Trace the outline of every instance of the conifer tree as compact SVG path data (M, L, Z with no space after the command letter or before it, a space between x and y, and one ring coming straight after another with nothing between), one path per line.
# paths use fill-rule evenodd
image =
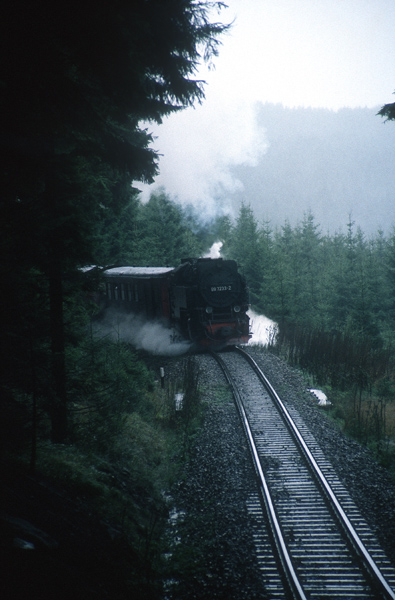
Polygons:
M0 83L1 87L0 138L3 159L0 168L0 189L1 195L0 234L19 242L15 250L25 270L36 269L48 278L52 366L51 399L52 435L55 442L64 440L67 432L66 405L65 335L63 320L63 281L67 272L84 263L92 256L99 212L117 210L127 201L132 180L151 181L157 170L156 153L150 148L151 134L140 122L152 120L160 123L164 116L204 99L203 82L196 78L196 69L201 60L209 60L218 53L219 35L227 28L222 24L210 21L212 13L223 6L221 2L195 2L191 0L120 0L114 1L70 0L24 2L4 0L0 23ZM10 267L3 270L2 289L11 278L13 258L6 245L2 262ZM5 320L2 339L11 337L13 325ZM10 291L18 302L19 288ZM4 225L6 219L15 218L11 224ZM23 232L16 230L23 221Z
M262 278L260 289L259 302L259 309L266 315L270 317L274 316L276 313L276 296L274 288L274 275L276 267L273 233L269 221L264 222L260 231L261 258Z
M247 280L250 290L251 302L256 305L259 301L259 293L262 280L262 262L259 229L252 210L250 206L242 203L239 210L239 214L232 232L232 236L228 252L230 256L238 261Z
M303 307L302 313L305 320L312 322L320 320L319 313L320 296L321 246L321 235L319 231L319 226L315 223L313 214L310 210L304 217L301 228L300 251L300 258L303 284L300 294Z
M147 203L140 206L139 213L139 240L136 250L135 264L159 266L177 266L182 258L200 255L200 249L196 238L184 222L183 212L181 207L174 202L162 191L151 195Z
M386 266L386 273L389 290L389 305L390 309L388 315L391 321L392 327L394 331L395 327L395 229L394 229L389 239L388 244L388 248Z
M273 297L273 307L269 315L272 318L281 323L285 322L292 314L291 274L289 247L284 241L283 237L279 231L277 231L274 237L272 276L271 282L267 283L272 291Z

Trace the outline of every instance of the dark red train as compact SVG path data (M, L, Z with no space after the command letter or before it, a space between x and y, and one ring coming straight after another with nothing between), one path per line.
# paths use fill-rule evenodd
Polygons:
M249 300L248 288L244 277L238 272L237 263L233 260L201 258L187 258L177 268L165 267L120 267L105 269L103 273L107 306L114 305L126 311L144 315L148 318L164 321L184 338L204 347L218 347L247 343L250 337L248 316Z

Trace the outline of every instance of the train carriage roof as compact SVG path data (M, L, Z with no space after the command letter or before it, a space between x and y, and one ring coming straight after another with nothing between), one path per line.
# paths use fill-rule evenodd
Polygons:
M104 271L104 275L110 277L126 277L143 278L162 277L167 274L173 271L175 269L172 267L135 267L128 266L122 267L111 268Z

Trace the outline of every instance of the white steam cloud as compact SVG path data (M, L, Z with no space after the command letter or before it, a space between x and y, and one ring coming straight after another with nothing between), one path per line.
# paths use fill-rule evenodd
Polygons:
M211 247L208 253L204 255L203 259L204 258L210 258L214 259L222 257L221 256L220 252L223 245L223 242L215 242Z
M174 334L174 330L168 328L159 321L149 321L140 315L114 310L108 310L102 320L97 324L96 333L102 336L109 336L113 341L121 340L131 344L136 348L145 350L153 354L169 356L185 354L191 347L191 343L187 341L175 341L173 338Z
M251 309L247 313L250 318L250 329L252 336L249 342L249 345L266 345L274 343L277 332L277 324L273 321L263 315L259 315Z
M175 330L167 327L159 321L149 321L142 316L131 313L126 313L113 309L109 309L101 320L96 324L95 334L103 337L107 336L114 341L121 340L131 344L138 349L142 349L155 355L172 356L186 354L192 347L192 343L186 340L174 339ZM248 345L267 345L274 342L277 330L277 324L263 315L258 315L251 308L248 312L250 319L250 328L252 335Z
M243 189L243 185L231 172L231 167L238 165L257 165L259 158L268 149L264 130L257 125L254 105L227 101L226 106L221 102L211 99L195 109L189 109L173 115L160 126L148 125L148 129L158 136L155 140L154 147L160 154L159 173L153 185L140 186L143 201L147 201L151 193L160 187L183 204L191 204L196 207L208 218L217 214L219 208L229 210L227 203L228 194Z

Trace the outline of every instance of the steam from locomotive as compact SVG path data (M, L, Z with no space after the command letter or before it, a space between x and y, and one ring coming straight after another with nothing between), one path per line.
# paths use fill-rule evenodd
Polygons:
M141 315L122 311L115 307L107 310L101 315L100 320L94 323L94 333L100 337L108 337L114 341L121 340L131 344L137 349L142 349L152 354L156 355L175 356L187 353L190 349L192 344L186 340L181 340L175 339L174 332L165 322L161 322L157 320L152 321Z

